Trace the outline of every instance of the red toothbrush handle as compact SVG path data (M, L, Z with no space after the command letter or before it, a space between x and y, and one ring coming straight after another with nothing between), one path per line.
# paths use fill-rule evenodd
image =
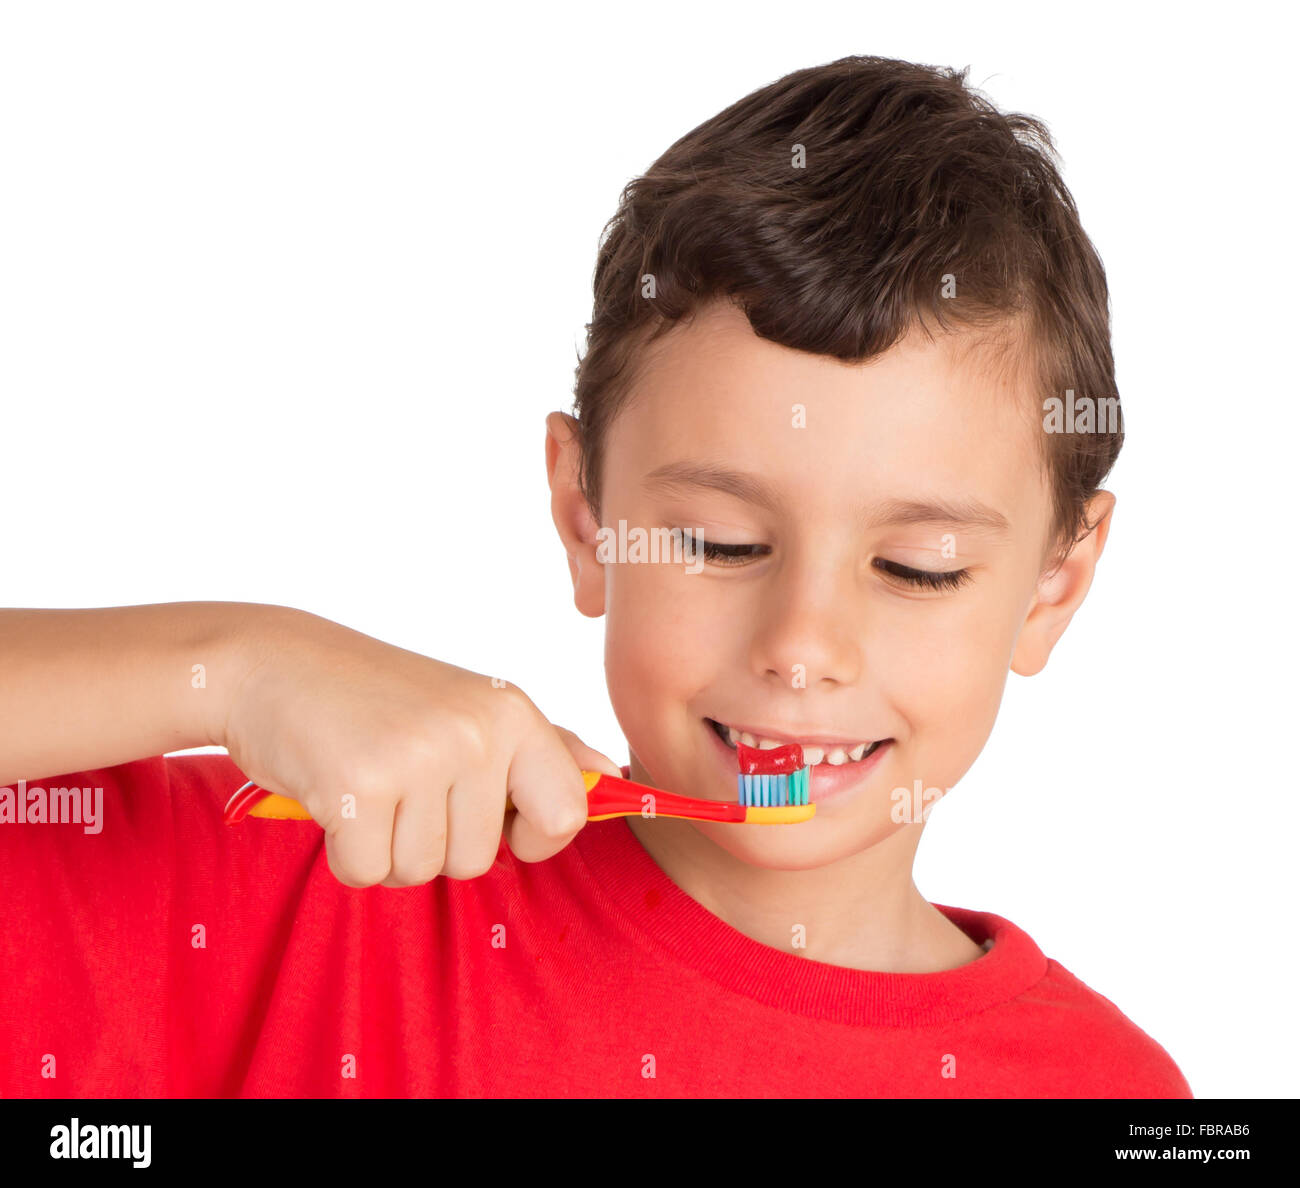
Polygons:
M745 822L747 809L738 803L713 801L683 796L653 788L629 780L600 773L594 785L588 788L588 820L593 821L615 816L641 815L645 809L647 816L668 817L728 822ZM594 773L584 772L584 777Z
M588 821L600 820L615 816L646 815L729 822L745 822L747 808L737 803L712 801L682 796L602 773L583 771L588 790ZM309 814L296 802L272 793L249 781L232 796L224 809L224 822L229 825L238 824L259 803L270 796L284 809L275 816L311 819ZM507 797L506 809L513 806Z
M232 825L241 822L255 805L273 794L249 781L234 793L225 806L223 817L225 824Z

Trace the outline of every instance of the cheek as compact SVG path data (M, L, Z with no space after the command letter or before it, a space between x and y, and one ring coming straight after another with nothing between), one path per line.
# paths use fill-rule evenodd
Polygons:
M932 718L947 718L953 711L979 704L1001 685L1008 667L1000 642L988 632L945 631L931 630L904 655L893 655L888 666L888 685L915 713Z
M728 643L722 632L735 619L714 606L698 575L690 575L671 565L627 564L606 567L605 667L610 694L621 723L626 713L633 722L655 714L668 700L678 703L694 696L728 660Z
M956 783L978 756L992 729L1006 682L1015 634L1014 625L995 601L979 606L972 603L964 613L929 621L924 635L911 639L906 655L896 653L888 659L888 694L913 731L913 745L903 752L917 770L902 773L908 780L918 778L946 788Z

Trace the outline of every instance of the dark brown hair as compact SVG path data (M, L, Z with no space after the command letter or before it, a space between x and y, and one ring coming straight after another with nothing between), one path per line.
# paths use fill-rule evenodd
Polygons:
M1098 489L1122 447L1123 432L1047 433L1042 429L1042 399L1073 389L1077 397L1117 400L1104 269L1053 161L1055 150L1045 125L1023 114L1003 114L966 85L966 72L874 57L851 57L794 72L750 94L682 137L622 192L617 211L604 230L594 275L594 305L585 352L576 369L574 412L579 424L580 485L598 517L604 443L649 344L711 299L731 299L745 312L756 334L781 346L859 362L888 351L910 328L971 329L1021 364L1040 395L1032 412L1044 443L1041 459L1054 500L1049 552L1065 550L1087 530L1084 504ZM654 299L642 295L645 274L654 277ZM805 167L794 167L795 145L804 145ZM957 296L943 295L950 276Z

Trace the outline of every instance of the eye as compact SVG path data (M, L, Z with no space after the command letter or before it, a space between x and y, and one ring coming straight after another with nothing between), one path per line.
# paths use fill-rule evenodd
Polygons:
M951 571L930 571L917 569L875 557L872 564L913 586L938 590L956 589L973 579L968 568Z
M720 565L742 565L751 557L764 556L771 552L770 546L759 544L723 544L706 541L697 538L695 543L707 560Z

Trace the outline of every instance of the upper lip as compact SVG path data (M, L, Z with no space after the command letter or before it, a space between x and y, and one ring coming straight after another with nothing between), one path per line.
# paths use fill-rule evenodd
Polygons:
M720 724L734 729L741 733L747 733L757 738L764 738L777 741L783 744L800 743L826 747L839 747L850 748L864 742L869 744L879 740L871 735L831 736L817 733L811 730L803 732L745 725L720 718L714 718Z

